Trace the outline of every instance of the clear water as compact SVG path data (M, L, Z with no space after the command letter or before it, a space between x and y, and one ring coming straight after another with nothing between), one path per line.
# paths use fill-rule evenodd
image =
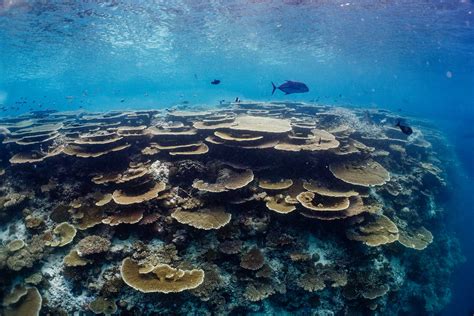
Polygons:
M450 199L451 229L456 231L468 260L459 269L453 287L452 304L447 307L445 315L465 315L474 310L474 252L472 226L474 219L472 194L474 173L474 6L471 0L451 1L403 1L297 0L273 1L269 0L199 1L186 0L154 1L42 1L0 0L0 103L5 107L1 115L16 115L38 109L72 110L81 108L88 110L167 108L189 102L189 107L235 99L314 101L327 104L373 108L387 108L403 115L432 120L446 134L449 147L454 149L458 191L459 195ZM310 93L285 96L278 92L272 96L270 82L281 83L285 80L299 80L309 85ZM213 79L221 79L221 84L216 86L209 84Z

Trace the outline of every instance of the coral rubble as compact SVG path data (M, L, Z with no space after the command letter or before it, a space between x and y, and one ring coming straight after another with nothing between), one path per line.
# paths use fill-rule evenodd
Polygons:
M388 111L349 109L293 102L240 102L225 108L210 108L203 111L117 111L100 113L43 111L17 117L0 119L0 129L4 138L0 146L0 259L2 315L117 314L206 314L287 313L325 315L397 314L417 310L421 313L437 313L449 300L448 276L461 257L455 239L445 231L443 199L449 192L449 179L439 152L440 140L427 128L408 137L390 125L397 118Z

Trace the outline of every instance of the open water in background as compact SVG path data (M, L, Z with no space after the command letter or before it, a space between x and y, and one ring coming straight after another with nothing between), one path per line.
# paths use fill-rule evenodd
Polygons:
M192 0L130 1L45 1L0 0L0 102L5 109L0 115L13 115L40 109L75 110L81 107L90 111L129 108L163 108L189 102L190 106L205 104L218 104L219 100L232 100L238 95L241 99L313 101L319 103L391 109L402 116L430 120L445 134L448 145L454 152L453 162L455 194L448 202L452 228L460 239L467 261L459 269L454 280L452 304L445 311L445 315L466 315L474 312L474 197L474 3L469 0L454 1L416 0L389 1L292 0L274 1L269 0L197 1ZM272 98L270 80L280 84L286 79L306 82L310 89L308 94L284 96L278 92ZM209 85L214 78L223 82L217 86Z

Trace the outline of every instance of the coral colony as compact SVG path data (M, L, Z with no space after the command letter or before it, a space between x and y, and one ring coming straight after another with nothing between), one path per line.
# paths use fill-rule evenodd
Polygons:
M261 312L393 314L414 310L436 312L449 300L448 277L459 257L457 245L444 231L443 194L446 190L445 173L436 151L436 131L425 128L409 137L388 122L397 121L389 111L348 109L289 102L260 103L242 102L198 112L120 111L101 113L43 111L1 120L0 211L2 245L0 249L2 315L63 315L81 312L92 314L219 314Z

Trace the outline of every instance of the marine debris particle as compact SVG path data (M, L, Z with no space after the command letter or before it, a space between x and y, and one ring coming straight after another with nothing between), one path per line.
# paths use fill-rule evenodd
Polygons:
M426 140L422 133L409 143L406 135L384 122L393 122L398 116L385 110L346 109L298 102L240 102L222 108L161 112L157 110L96 112L33 112L24 116L0 119L1 142L0 147L0 214L5 242L0 248L0 272L9 276L0 286L0 292L6 293L1 313L8 315L37 315L41 313L139 313L150 308L154 293L185 293L160 299L151 312L158 314L186 314L193 307L197 313L271 313L266 308L275 302L292 300L294 314L313 304L314 294L318 294L318 306L334 314L374 311L383 314L405 313L398 301L427 300L423 293L413 293L404 286L419 288L446 284L446 274L431 273L417 263L430 261L434 267L453 265L446 259L458 257L448 237L434 238L443 226L442 205L438 200L447 184L445 167L435 153L438 145L434 132L414 126L417 131L430 133ZM330 297L334 287L342 288L336 304ZM415 273L423 274L419 281L408 278ZM444 256L431 256L438 249L445 251ZM418 250L416 260L409 254ZM76 299L76 290L85 294ZM74 284L74 292L64 284Z

